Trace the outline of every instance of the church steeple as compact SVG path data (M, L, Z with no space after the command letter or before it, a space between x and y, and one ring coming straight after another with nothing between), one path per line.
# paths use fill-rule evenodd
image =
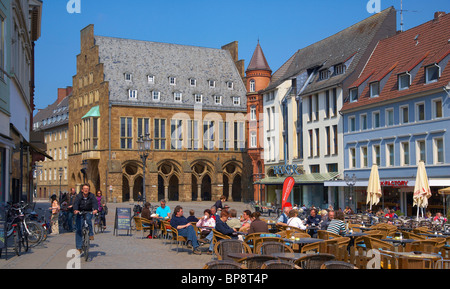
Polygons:
M272 71L267 61L260 44L258 38L258 42L254 52L252 58L246 71L247 86L247 90L250 94L266 88L270 82L271 78Z

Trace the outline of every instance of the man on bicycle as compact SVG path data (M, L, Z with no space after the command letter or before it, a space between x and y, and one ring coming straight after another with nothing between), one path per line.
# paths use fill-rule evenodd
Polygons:
M94 194L90 192L90 185L85 183L82 187L82 192L76 196L73 207L76 218L76 249L81 250L82 246L82 230L83 216L78 214L81 212L92 212L92 214L86 214L85 217L89 227L89 232L90 240L94 240L94 236L92 224L92 216L98 213L98 205L97 200Z

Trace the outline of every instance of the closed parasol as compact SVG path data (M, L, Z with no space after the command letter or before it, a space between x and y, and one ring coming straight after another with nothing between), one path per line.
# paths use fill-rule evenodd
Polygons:
M431 192L426 171L424 162L420 161L418 166L415 185L414 192L413 200L414 200L413 206L417 206L417 221L419 218L419 208L426 208L428 205L428 198L431 197ZM423 210L422 212L422 218L423 216Z
M369 180L367 191L367 199L366 204L370 204L370 210L372 210L372 205L377 205L382 195L380 181L379 176L378 167L375 163L372 167L370 175Z

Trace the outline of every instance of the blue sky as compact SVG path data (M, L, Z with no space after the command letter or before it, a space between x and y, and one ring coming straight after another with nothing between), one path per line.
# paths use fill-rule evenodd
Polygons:
M36 109L45 108L56 100L57 89L72 85L72 78L76 73L76 56L80 51L80 30L90 24L94 24L96 35L217 48L233 41L239 41L239 58L244 60L247 67L256 46L258 38L271 68L274 72L299 49L332 35L372 15L365 9L369 0L316 0L312 1L298 0L190 0L130 0L126 1L112 0L79 0L81 5L81 13L68 13L66 6L69 0L43 0L42 30L41 37L36 43L36 78L35 101ZM403 0L405 30L431 20L436 11L450 12L448 0ZM392 6L400 11L400 0L370 0L380 2L382 10ZM396 22L400 23L400 13Z

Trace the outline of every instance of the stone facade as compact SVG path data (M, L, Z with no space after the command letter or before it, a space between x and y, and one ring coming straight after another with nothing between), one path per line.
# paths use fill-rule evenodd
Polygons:
M74 91L70 99L69 140L69 186L79 187L84 181L82 161L87 161L86 180L91 186L91 191L102 190L108 201L122 202L137 199L143 188L143 164L138 152L137 140L140 135L148 133L154 141L146 163L145 188L147 201L155 202L160 199L184 201L217 200L222 194L228 196L228 200L241 201L251 199L253 194L250 184L251 171L250 162L245 149L246 139L245 127L246 115L245 85L228 50L204 48L94 36L94 26L90 25L81 31L81 51L77 58L77 73L73 78ZM213 95L220 95L224 98L219 105L214 103ZM177 92L182 93L182 99L178 104L172 96ZM202 94L202 103L196 103L194 94ZM145 48L142 55L136 55L135 47ZM223 121L228 123L228 133L223 135ZM205 131L204 121L212 121L213 125ZM206 87L210 79L215 80L215 87ZM153 90L160 93L157 102L153 97ZM176 85L170 85L169 79L176 76ZM197 129L194 137L192 126L195 120ZM196 80L196 88L190 82L191 77ZM205 72L204 65L212 67L209 72ZM240 97L240 102L234 102L232 97ZM207 137L213 127L214 137ZM196 55L204 55L204 59L195 59ZM230 89L226 82L234 83ZM131 95L130 90L136 90L136 94ZM238 128L236 135L234 139L234 128ZM140 59L146 59L141 63L136 63ZM154 77L150 83L149 75ZM204 148L208 143L212 147Z

